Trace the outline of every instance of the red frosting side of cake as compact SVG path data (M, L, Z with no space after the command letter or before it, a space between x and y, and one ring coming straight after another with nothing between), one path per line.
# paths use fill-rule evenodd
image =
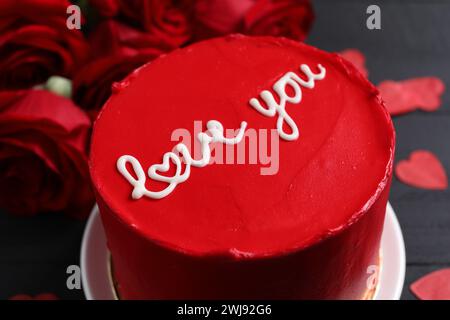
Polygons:
M202 42L164 56L139 69L115 87L115 93L105 105L95 124L91 153L91 172L114 266L114 273L121 298L361 298L366 290L369 265L377 264L379 245L391 177L394 148L394 133L391 121L375 88L349 64L337 56L306 45L280 38L232 36ZM178 142L171 139L174 130L181 128L194 133L194 121L202 121L204 131L208 120L218 120L227 129L238 129L242 121L247 121L247 128L269 130L276 128L276 117L265 116L250 106L249 100L268 90L287 72L293 72L306 79L298 67L305 63L316 74L320 63L326 70L325 78L315 82L314 88L302 88L302 100L299 104L287 103L286 110L298 126L300 134L297 140L287 141L279 138L279 161L277 174L261 176L261 164L211 164L201 168L192 167L190 177L162 199L131 198L133 188L116 167L116 162L124 154L138 158L145 172L153 164L161 163L164 153L171 151ZM147 180L146 188L154 190L163 189L166 185Z

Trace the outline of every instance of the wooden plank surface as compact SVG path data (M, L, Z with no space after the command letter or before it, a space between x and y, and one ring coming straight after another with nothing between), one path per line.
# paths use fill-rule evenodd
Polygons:
M365 10L372 1L315 1L317 16L315 27L308 42L326 50L339 51L348 48L358 48L366 55L370 81L376 84L386 79L401 80L406 78L431 75L440 77L450 89L450 37L447 32L450 28L450 1L375 1L381 8L382 30L370 31L365 26ZM405 287L402 295L402 299L414 299L408 289L411 282L431 271L450 266L450 191L430 191L413 188L405 185L394 179L391 192L390 201L399 219L406 243L407 265ZM435 153L440 159L447 171L450 172L450 95L447 91L443 97L443 104L440 110L433 113L417 112L394 118L397 135L396 160L405 159L414 149L426 149Z

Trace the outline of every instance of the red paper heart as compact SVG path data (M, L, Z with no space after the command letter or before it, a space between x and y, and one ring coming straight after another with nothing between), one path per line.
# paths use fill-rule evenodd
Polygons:
M10 300L59 300L57 296L55 294L51 293L42 293L33 297L33 296L26 294L18 294L13 296L8 299Z
M366 58L365 57L363 53L357 49L347 49L345 50L338 53L338 54L346 60L350 62L366 77L368 77L368 71L365 65Z
M437 157L431 152L423 150L418 150L413 152L408 160L403 160L397 163L395 169L396 177L404 183L419 188L441 190L447 189L448 185L448 180L445 169Z
M450 300L450 268L447 268L432 272L417 280L410 286L410 289L415 296L419 299L424 300Z
M414 78L398 82L389 80L384 81L379 84L378 88L384 101L386 102L386 106L391 115L396 115L413 111L419 109L426 111L434 111L438 109L441 104L440 97L445 90L445 85L439 78L433 77L423 77L421 78Z

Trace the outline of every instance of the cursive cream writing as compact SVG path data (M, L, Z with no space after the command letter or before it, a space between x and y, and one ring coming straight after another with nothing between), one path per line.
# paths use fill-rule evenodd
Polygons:
M234 145L240 142L244 135L247 122L242 122L237 135L233 138L228 138L224 137L224 129L221 123L215 120L211 120L207 122L207 131L199 133L197 137L201 145L201 149L202 157L197 160L192 157L186 145L181 143L175 146L175 150L179 153L171 152L166 152L163 156L163 160L161 164L155 164L149 167L147 174L153 180L168 183L167 187L160 191L151 191L146 188L146 175L139 161L134 157L130 155L124 155L119 158L117 162L117 168L120 172L133 187L132 196L133 199L140 199L143 195L153 199L160 199L170 194L178 184L184 182L189 178L191 166L198 167L205 167L210 162L211 152L210 144L217 142ZM175 172L172 176L168 176L160 174L168 171L172 162L175 166ZM133 170L136 176L131 175L127 168L127 163L130 163ZM186 167L182 170L182 160Z
M131 155L123 155L117 161L117 169L133 187L132 199L140 199L143 195L153 199L163 199L174 190L178 184L185 182L190 177L191 166L202 168L209 164L211 157L211 149L210 144L217 142L230 145L238 144L243 139L247 123L243 121L237 134L234 138L225 138L223 125L218 120L209 120L206 125L207 130L198 134L197 138L201 146L201 159L194 159L185 144L180 143L175 146L174 152L166 152L163 156L162 164L154 164L150 166L146 175L139 161ZM266 106L265 108L257 98L250 99L249 103L252 107L265 116L272 117L278 116L276 125L278 134L282 139L289 141L299 139L299 130L295 122L286 111L286 103L299 104L302 99L302 86L311 89L315 87L315 81L325 79L326 71L322 65L318 63L319 73L313 73L307 64L301 64L300 69L308 80L303 79L293 72L288 72L273 85L273 90L278 97L278 102L270 90L265 90L260 93L260 97ZM152 191L146 188L147 175L151 180L167 183L167 187L159 191ZM172 162L175 166L175 173L171 176L161 174L169 171ZM127 164L131 165L136 177L128 171ZM291 129L289 134L283 128L284 122ZM287 86L292 87L293 95L288 95ZM185 165L183 171L183 162Z
M299 136L299 131L297 125L287 112L286 107L286 102L298 104L302 99L302 91L301 86L312 89L315 85L315 80L321 80L325 78L326 70L320 63L318 66L320 73L316 74L312 72L308 65L302 64L300 68L307 78L307 82L293 72L288 72L273 85L273 91L279 96L279 102L277 102L271 91L265 90L260 93L261 100L266 104L267 108L264 107L257 98L252 98L249 102L252 107L262 114L269 117L273 117L278 114L277 123L276 125L279 136L283 139L289 141L296 140ZM294 96L291 96L285 91L289 85L294 91ZM291 133L286 133L283 128L284 122L291 128Z

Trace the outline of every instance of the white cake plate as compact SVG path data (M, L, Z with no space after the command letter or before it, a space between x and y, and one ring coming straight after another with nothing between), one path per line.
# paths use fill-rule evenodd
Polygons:
M107 248L105 235L99 214L97 206L95 206L92 211L87 223L82 242L81 255L81 267L83 288L85 295L88 300L112 300L117 299L115 293L111 276L109 260L110 256ZM395 214L390 204L388 203L386 212L386 216L381 243L381 267L379 275L379 283L376 290L374 300L396 300L400 299L405 277L405 248L401 229Z

